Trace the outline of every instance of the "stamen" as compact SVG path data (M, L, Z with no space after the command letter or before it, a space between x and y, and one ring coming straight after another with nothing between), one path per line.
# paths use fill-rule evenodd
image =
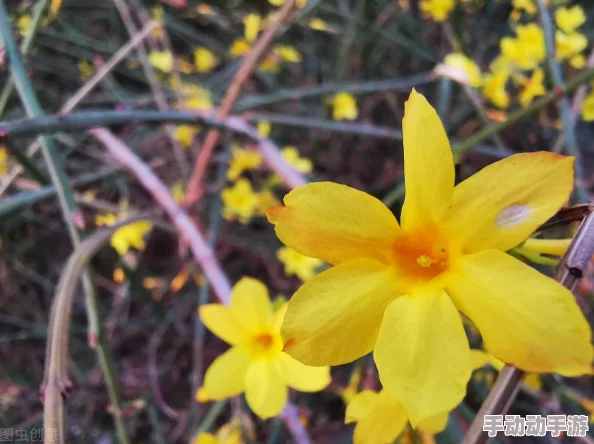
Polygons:
M423 254L417 258L417 261L418 265L424 268L428 268L429 267L434 263L434 259L429 256L430 255Z

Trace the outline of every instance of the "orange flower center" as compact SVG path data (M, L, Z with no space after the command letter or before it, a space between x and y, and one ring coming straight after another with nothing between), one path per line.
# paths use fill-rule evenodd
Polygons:
M426 229L402 233L396 240L393 246L393 255L394 265L398 273L404 280L406 285L413 287L423 286L434 281L451 269L452 260L459 254L452 241L435 227Z
M250 352L256 357L262 357L268 355L273 355L282 350L282 341L280 334L276 334L273 332L263 332L254 336L249 346Z

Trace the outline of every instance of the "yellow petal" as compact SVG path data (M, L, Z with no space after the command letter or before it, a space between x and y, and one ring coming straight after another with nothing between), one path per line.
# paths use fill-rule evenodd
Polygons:
M278 415L283 409L286 403L288 394L287 387L275 363L271 360L263 359L252 363L247 372L245 381L246 399L251 409L259 416L264 419Z
M411 423L415 426L422 420L450 410L460 403L466 393L466 385L471 375L470 349L459 313L450 299L444 292L431 294L405 295L394 300L386 309L374 351L374 358L378 368L380 380L384 388L403 404L408 413Z
M274 224L276 233L282 242L303 255L319 258L336 265L353 258L362 257L372 258L386 263L390 262L391 245L399 231L399 227L393 214L377 199L368 194L347 186L328 182L321 182L305 185L295 189L284 197L284 206L276 206L266 212L269 221Z
M408 417L406 411L401 404L393 399L388 399L390 396L385 390L377 394L375 405L371 412L358 421L354 433L354 444L383 444L393 442L404 430L408 422Z
M481 333L486 349L494 356L502 361L529 372L554 372L569 376L582 375L590 372L593 353L590 343L591 333L590 328L570 292L552 279L541 274L527 265L500 251L489 250L462 257L460 278L452 282L448 291L458 308L470 318Z
M217 358L210 366L206 372L204 384L203 388L206 395L209 399L218 400L234 396L244 391L246 377L250 361L250 355L244 350L238 347L233 347Z
M372 412L376 405L376 399L379 394L370 390L364 390L359 393L348 403L345 414L345 423L349 423L359 421Z
M217 440L215 436L209 433L199 433L193 440L191 444L218 444Z
M231 345L236 345L246 341L249 336L249 331L245 329L236 317L233 311L227 306L220 304L208 304L203 306L199 310L200 316L202 321L211 332Z
M258 332L270 325L273 320L273 316L267 289L261 282L255 279L244 277L234 286L232 290L230 307L235 317L246 330L252 332Z
M286 353L281 353L278 358L278 362L283 377L288 386L296 390L306 392L317 392L323 390L331 381L329 367L313 367L304 365L293 358Z
M555 214L568 199L573 186L573 158L546 152L516 154L490 165L461 183L455 187L451 211L448 216L446 222L457 234L466 252L474 252L492 248L506 251L522 242L542 224Z
M402 211L401 222L403 229L407 230L417 226L438 222L449 208L454 184L454 162L448 139L440 119L436 112L422 95L413 90L405 105L405 113L403 121L404 168L406 193Z
M439 433L446 428L449 417L449 411L447 412L441 413L425 419L420 422L417 427L420 430L426 433L435 434Z
M392 269L372 260L366 259L354 259L315 276L298 289L290 301L281 331L285 346L283 350L304 364L316 366L327 365L338 365L350 362L372 351L386 306L399 295L398 288Z
M490 355L480 350L475 349L471 349L471 363L473 370L477 370L481 368L490 363Z

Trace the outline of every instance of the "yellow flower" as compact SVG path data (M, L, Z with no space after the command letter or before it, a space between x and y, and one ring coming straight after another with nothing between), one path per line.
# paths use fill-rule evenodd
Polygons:
M200 3L196 8L197 12L202 15L212 15L214 12L214 10L211 5L210 5L206 3Z
M546 152L518 154L492 164L454 188L455 172L452 152L439 116L422 95L413 90L406 104L403 125L404 163L406 194L399 224L390 210L373 196L346 186L328 182L312 183L295 189L284 197L284 205L270 209L266 214L282 243L302 254L321 259L335 266L306 281L293 296L281 331L287 353L307 365L341 365L373 352L382 386L404 406L413 425L429 417L452 410L464 397L471 370L469 345L458 309L479 329L486 348L499 359L529 372L554 372L569 376L589 373L593 354L590 328L568 289L504 252L523 242L567 201L573 188L573 158Z
M586 48L588 44L587 38L582 34L578 32L574 32L567 34L561 31L557 31L555 34L556 46L556 58L561 61L569 58L578 54Z
M263 72L277 72L280 67L280 59L274 54L270 53L266 55L266 56L262 62L258 65L258 69Z
M524 79L520 81L523 87L522 91L519 94L519 101L522 107L526 107L531 104L534 98L546 94L546 91L543 84L544 76L543 70L539 68L533 72L531 79Z
M241 434L241 429L233 422L226 424L219 429L215 435L208 433L200 433L192 439L191 444L243 444L243 440Z
M358 112L356 100L352 94L345 92L340 92L334 96L332 100L333 106L333 116L334 120L354 120L358 117Z
M249 42L255 41L258 35L260 29L261 17L257 14L252 13L243 18L245 39Z
M203 47L195 48L194 55L194 62L196 69L199 73L206 73L211 71L218 64L218 60L216 56L208 49Z
M451 53L445 57L444 62L447 65L462 71L468 84L473 87L480 87L482 82L482 77L480 69L474 61L461 53Z
M8 172L8 162L9 158L7 149L3 147L0 147L0 176L5 176Z
M261 153L257 151L244 149L234 146L232 148L232 156L227 173L228 180L233 181L240 177L244 171L258 168L262 163L262 157Z
M172 196L177 203L181 203L184 201L185 195L185 188L182 182L177 182L171 187L170 191Z
M151 64L158 69L169 74L172 70L173 66L173 57L171 53L167 51L152 51L149 55L148 59Z
M233 287L230 306L219 304L209 304L200 308L200 316L206 327L223 340L230 344L232 348L216 359L206 371L203 388L210 399L225 399L245 392L247 402L254 413L263 418L268 418L278 415L286 404L288 387L305 392L318 392L330 383L329 367L311 367L303 365L284 352L280 329L286 310L286 305L274 312L271 305L266 287L259 281L249 278L243 278Z
M257 125L257 132L260 137L264 137L266 138L270 135L271 129L271 125L269 121L259 121Z
M279 6L283 5L286 1L287 0L268 0L270 4L271 4L274 6ZM297 0L296 4L298 8L302 8L306 6L307 2L307 0Z
M28 31L31 20L31 16L28 14L24 14L17 19L17 26L20 34L24 37L25 37Z
M505 70L501 70L488 75L485 78L482 93L484 97L490 101L496 106L500 108L507 108L510 102L510 98L505 88L510 74Z
M117 230L111 237L111 246L117 251L120 256L124 256L128 252L131 247L141 251L145 249L146 245L144 237L152 228L151 222L147 220L139 220L123 227ZM112 213L107 213L105 214L96 216L96 223L99 227L104 225L109 226L114 225L119 219Z
M581 116L584 121L594 121L594 90L585 98L582 104L581 112Z
M307 158L300 157L297 148L293 146L286 146L281 152L283 157L293 168L299 172L304 173L310 173L313 169L313 164L311 160Z
M421 11L423 11L437 22L442 22L446 20L449 14L455 6L455 0L422 0L420 4Z
M82 60L78 62L77 66L79 70L81 79L83 81L85 81L92 77L94 73L94 66L86 60Z
M195 125L180 125L175 128L173 136L183 147L187 149L187 148L191 147L194 138L198 131Z
M320 267L324 262L319 259L305 256L288 247L282 247L277 252L277 257L285 266L285 274L290 276L295 275L299 277L302 281L306 281L316 274L316 269Z
M312 29L320 31L324 31L328 30L329 27L327 23L323 20L319 18L314 18L309 21L308 26Z
M533 0L513 0L512 4L514 9L518 10L522 10L526 12L527 14L531 16L537 13L537 8Z
M356 422L353 444L382 444L394 442L405 429L408 423L408 415L406 409L384 389L379 392L365 390L356 395L348 405L345 414L345 423ZM447 423L449 412L445 412L428 419L417 426L420 430L433 434L441 432L445 427Z
M253 190L249 181L245 179L240 179L235 182L234 187L228 187L222 190L221 194L224 205L223 212L223 217L228 220L232 220L238 218L240 222L247 223L257 212L260 201L257 194Z
M555 16L556 22L558 27L563 31L567 33L573 32L578 28L585 23L586 19L583 9L580 5L576 5L568 9L564 7L556 9Z
M229 54L233 57L243 56L244 55L250 51L251 47L249 43L246 40L242 39L236 39L232 44L231 48L229 50Z
M281 58L284 62L298 63L302 61L302 54L293 47L285 45L276 45L273 49L273 53L277 56Z
M190 84L182 84L179 89L185 97L185 101L180 103L179 106L189 109L195 109L200 110L207 109L212 107L212 103L209 90L202 87L198 85Z
M533 69L544 59L546 52L544 34L541 28L536 23L529 23L529 24L517 26L516 31L517 38L505 37L500 40L500 46L502 54L509 62L522 69Z
M585 67L586 65L586 60L585 56L581 54L577 54L577 55L571 57L569 61L569 64L573 67L577 69L581 69Z

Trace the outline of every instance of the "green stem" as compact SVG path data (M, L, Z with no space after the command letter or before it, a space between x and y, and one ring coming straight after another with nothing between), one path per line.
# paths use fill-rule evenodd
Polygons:
M128 444L129 440L122 417L119 414L121 410L120 391L111 360L111 355L108 344L104 337L99 317L96 294L88 268L83 274L83 286L86 298L87 312L90 326L89 333L90 338L94 335L98 345L97 350L102 369L107 383L111 402L116 414L114 414L118 437L121 444ZM12 34L4 0L0 4L0 33L10 61L11 66L12 78L29 117L40 118L44 115L28 77L18 48ZM60 162L51 138L42 136L40 138L42 152L53 184L56 189L63 217L68 227L70 237L75 248L81 244L81 238L75 223L76 206L73 194L64 169Z
M589 202L589 198L585 185L583 170L581 162L581 155L573 128L571 113L571 106L568 97L562 97L560 101L560 111L567 154L571 155L575 157L574 165L575 177L575 182L574 199L578 204ZM546 49L546 56L549 69L555 89L563 86L563 78L561 68L556 59L555 36L551 17L543 0L537 0L537 5L539 10L539 14L545 37Z

